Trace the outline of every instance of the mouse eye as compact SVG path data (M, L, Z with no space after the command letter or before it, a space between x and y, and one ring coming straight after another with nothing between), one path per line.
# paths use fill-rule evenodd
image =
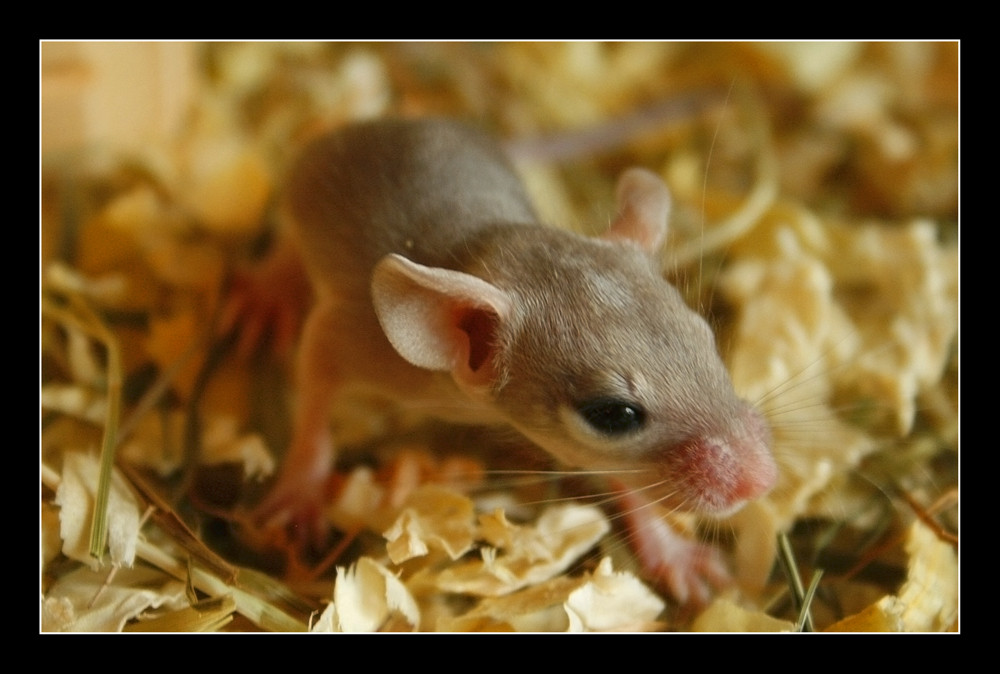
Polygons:
M577 410L592 428L606 435L613 436L634 432L642 427L645 422L645 412L641 407L628 401L612 398L600 398L577 405Z

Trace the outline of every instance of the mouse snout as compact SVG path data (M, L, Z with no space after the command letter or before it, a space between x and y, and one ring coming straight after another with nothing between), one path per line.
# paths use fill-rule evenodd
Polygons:
M735 512L747 502L763 496L776 484L777 468L770 451L770 433L764 420L756 410L748 406L725 433L706 433L692 437L665 452L661 470L666 478L674 482L688 504L704 514L722 517Z

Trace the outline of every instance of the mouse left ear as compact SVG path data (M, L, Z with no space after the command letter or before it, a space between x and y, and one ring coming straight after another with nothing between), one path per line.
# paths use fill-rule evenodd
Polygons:
M372 282L372 296L376 314L389 341L401 356L413 365L432 370L450 372L461 388L470 393L483 393L496 379L494 353L498 326L510 315L512 302L504 292L478 277L452 270L420 265L394 253L382 259L375 267Z
M671 202L669 191L662 179L657 174L642 168L630 168L624 172L618 181L616 189L617 217L601 237L608 239L624 239L633 241L650 254L657 253L666 238Z

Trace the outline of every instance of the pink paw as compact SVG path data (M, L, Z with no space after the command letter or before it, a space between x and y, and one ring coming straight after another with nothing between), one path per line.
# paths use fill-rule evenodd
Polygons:
M288 539L301 546L321 547L329 529L325 514L325 506L327 502L326 480L312 481L296 481L288 478L287 472L283 474L264 499L252 509L249 519L250 526L261 531L284 529L287 533Z
M642 530L633 532L638 557L649 576L664 587L680 604L698 607L706 605L715 592L731 584L732 579L723 558L717 548L687 538L678 533L664 520L654 516L644 523Z
M631 543L647 577L661 586L683 606L700 607L707 604L715 592L730 585L733 581L723 557L717 548L691 539L679 532L668 522L662 509L658 505L646 502L632 492L626 490L620 498Z
M255 506L250 515L250 526L258 530L286 529L291 540L300 544L321 547L329 528L326 515L333 462L333 450L328 436L321 434L310 441L293 444L285 458L278 478L262 501Z
M272 352L281 355L289 353L296 342L311 295L309 280L295 250L288 244L279 244L278 248L254 269L236 271L233 276L219 323L219 332L223 334L238 331L237 352L241 357L247 358L269 337Z

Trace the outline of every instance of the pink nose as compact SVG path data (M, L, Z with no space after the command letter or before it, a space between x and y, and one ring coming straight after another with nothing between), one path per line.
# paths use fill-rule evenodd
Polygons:
M732 484L732 496L735 501L746 501L758 498L767 493L776 484L778 472L776 465L769 449L771 442L770 430L760 413L748 405L740 417L740 423L737 427L740 431L729 442L731 454L738 463L739 469L736 480Z
M777 480L777 466L769 453L758 453L744 467L743 473L733 486L732 495L734 500L741 501L749 501L763 496L773 488Z
M699 479L688 482L700 490L700 499L707 514L725 515L736 510L747 502L763 496L774 486L777 478L777 468L766 446L759 444L700 442L696 452L697 460L689 468L699 475Z
M761 416L748 406L736 427L736 432L696 437L669 452L669 468L687 489L691 502L696 502L704 514L724 515L732 513L747 502L765 495L776 484L778 471L769 449L770 439L769 431Z

